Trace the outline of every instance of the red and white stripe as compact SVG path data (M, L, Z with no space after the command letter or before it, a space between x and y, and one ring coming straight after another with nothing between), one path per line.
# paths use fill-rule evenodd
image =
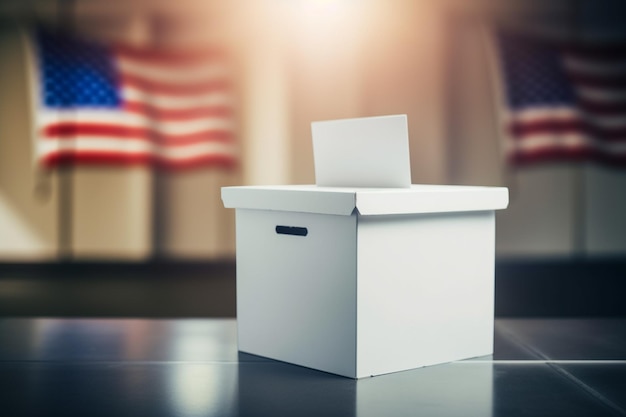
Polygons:
M39 114L41 131L39 146L39 157L44 164L75 163L136 164L151 163L176 168L215 165L231 166L237 162L237 150L235 135L234 96L227 59L220 53L213 51L198 53L175 53L133 49L123 46L113 48L115 62L120 75L120 92L123 105L118 109L101 108L60 110L42 108Z
M505 115L507 128L514 140L510 141L507 151L512 162L517 164L544 160L597 160L611 164L626 164L626 70L626 45L599 45L598 47L576 48L569 48L564 59L565 69L577 95L577 103L571 106L535 108L524 110L516 110Z

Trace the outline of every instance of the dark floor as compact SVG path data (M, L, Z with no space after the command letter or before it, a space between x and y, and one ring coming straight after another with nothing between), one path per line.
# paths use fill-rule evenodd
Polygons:
M7 318L0 321L0 414L8 416L221 416L481 416L626 416L626 319L499 319L495 322L495 355L353 381L349 379L237 352L236 341L236 321L232 319L188 319L166 320L124 319L52 319Z

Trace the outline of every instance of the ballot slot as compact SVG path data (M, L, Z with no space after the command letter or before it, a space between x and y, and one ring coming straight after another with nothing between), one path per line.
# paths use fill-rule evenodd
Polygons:
M303 237L308 235L308 229L305 227L288 226L282 225L277 225L275 229L277 234L288 235L298 236L302 236Z

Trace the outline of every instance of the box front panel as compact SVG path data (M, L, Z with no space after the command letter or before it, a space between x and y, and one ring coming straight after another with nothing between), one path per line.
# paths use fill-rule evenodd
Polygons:
M355 377L356 360L356 216L340 216L274 211L237 209L237 312L240 350L337 374Z
M358 233L357 370L358 377L381 374L493 353L494 271L494 243L495 221L493 212L473 212L412 215L359 217Z

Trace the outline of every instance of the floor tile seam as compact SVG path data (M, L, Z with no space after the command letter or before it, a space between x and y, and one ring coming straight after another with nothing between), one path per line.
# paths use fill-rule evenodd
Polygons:
M524 342L519 338L512 332L501 325L496 325L501 335L507 339L507 340L535 358L545 360L550 360L550 358L544 353L538 349L531 346Z
M575 385L594 399L613 412L621 416L626 416L626 410L619 406L596 390L579 379L570 373L557 363L550 363L551 359L544 353L540 350L523 342L513 333L507 329L503 329L502 326L498 326L502 335L517 345L522 349L546 361L546 364L555 372L559 375Z
M563 360L553 359L527 359L505 360L474 360L471 359L467 360L462 360L454 361L451 363L460 364L485 364L516 365L550 364L561 364L565 365L569 364L582 365L626 365L626 360L608 360L604 359L592 360L583 360L567 359Z
M575 376L558 364L548 364L549 367L558 374L565 379L576 385L580 389L614 413L620 416L626 416L626 409L615 403L605 396L603 394Z

